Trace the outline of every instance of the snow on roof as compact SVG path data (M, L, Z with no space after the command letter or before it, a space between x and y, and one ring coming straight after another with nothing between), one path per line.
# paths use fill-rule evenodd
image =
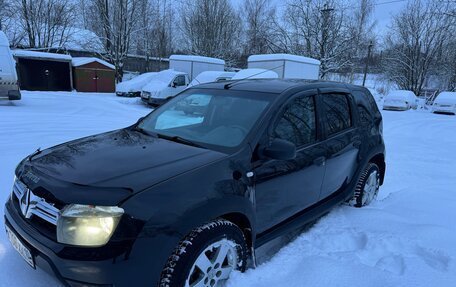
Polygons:
M171 55L168 60L187 61L199 62L215 64L225 65L225 61L220 59L208 57L201 56L187 55Z
M393 100L406 100L406 99L410 100L414 100L416 97L416 96L412 91L406 90L393 90L395 91L391 91L386 97L386 99Z
M189 87L192 86L200 84L213 82L217 80L219 78L231 78L236 74L235 72L215 71L205 71L201 73L195 78L192 81L189 85Z
M252 68L250 69L245 69L238 72L232 77L232 80L237 80L249 78L250 79L274 79L278 78L278 74L276 72L264 69Z
M158 74L155 72L148 72L150 73L145 73L138 76L128 81L125 81L120 83L116 85L116 92L139 92L146 85L153 80L153 78Z
M76 67L88 64L88 63L97 62L112 69L115 69L115 66L106 61L103 60L95 57L73 57L72 60L72 66Z
M168 69L159 72L154 76L148 84L143 87L144 92L145 91L150 91L148 92L160 90L168 86L175 77L175 76L180 75L185 75L187 74L183 72L179 72L172 69Z
M321 63L320 61L315 59L302 56L295 55L289 54L261 54L257 55L253 55L248 57L248 62L269 61L275 61L284 60L297 62L304 63L312 64L316 65L320 65Z
M25 58L39 59L46 60L69 61L68 62L72 60L72 57L69 55L60 54L43 52L24 50L12 50L14 57Z
M61 45L58 43L52 43L52 47L59 47L64 48L69 50L80 51L91 51L100 53L105 52L104 47L99 37L93 32L89 30L72 27L66 31L66 41Z
M2 31L0 31L0 46L8 46L9 48L9 42L4 32Z
M456 104L456 92L441 92L437 97L436 101L448 101L455 102Z

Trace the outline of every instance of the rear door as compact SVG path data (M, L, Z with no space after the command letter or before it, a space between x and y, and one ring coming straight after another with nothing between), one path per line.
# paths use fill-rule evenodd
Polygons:
M266 141L278 138L293 142L297 148L296 158L289 160L283 160L267 159L254 161L255 186L256 204L257 226L259 233L263 232L300 212L318 201L325 170L324 160L325 150L319 139L320 129L317 123L316 93L308 95L308 94L298 96L288 102L265 136Z
M320 196L320 200L338 192L344 190L351 181L355 171L357 159L362 138L358 135L358 131L354 123L354 112L355 110L352 97L347 91L328 90L330 91L322 91L319 95L319 104L321 108L321 119L324 129L326 157L326 170Z

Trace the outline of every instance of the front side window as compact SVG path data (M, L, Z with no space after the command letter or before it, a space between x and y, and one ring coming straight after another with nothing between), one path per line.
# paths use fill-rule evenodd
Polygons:
M174 82L173 80L175 86L185 86L186 84L186 80L185 75L181 75L177 76L174 80Z
M325 122L326 129L329 137L330 136L346 129L352 126L349 102L347 96L342 94L324 94L322 97L326 117Z
M190 89L180 95L157 109L146 117L138 126L141 129L152 134L164 135L170 137L177 137L192 141L202 146L222 150L239 146L250 133L257 122L265 112L270 103L274 98L275 94L256 93L225 90L206 90Z
M274 137L286 140L292 142L298 147L315 142L316 138L316 131L315 108L314 97L302 97L294 100L292 102L285 111L274 130Z

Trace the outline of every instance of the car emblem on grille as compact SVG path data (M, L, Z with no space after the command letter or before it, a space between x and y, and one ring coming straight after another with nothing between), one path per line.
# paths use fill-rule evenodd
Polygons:
M34 183L38 183L40 179L40 177L36 176L36 175L29 171L23 176L25 177L32 181Z
M35 208L40 198L36 196L32 193L30 189L27 188L25 192L24 192L19 200L21 212L25 217L26 218L31 218L32 214L32 212Z

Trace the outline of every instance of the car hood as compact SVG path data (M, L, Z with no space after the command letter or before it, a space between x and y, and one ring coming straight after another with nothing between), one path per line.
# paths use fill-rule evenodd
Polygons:
M161 81L155 80L148 83L148 84L144 86L142 90L147 92L154 93L159 92L163 90L169 86L170 85L166 83Z
M227 155L218 152L186 145L146 135L132 129L124 129L88 137L66 143L47 149L25 161L29 168L38 178L43 177L44 184L47 177L70 184L84 190L81 194L89 198L98 190L103 194L116 193L114 201L138 192L175 176L226 157ZM64 188L56 188L59 190L49 190L58 200L65 202L74 201L74 197L78 203L87 202L86 198L80 199L75 191L70 197Z

